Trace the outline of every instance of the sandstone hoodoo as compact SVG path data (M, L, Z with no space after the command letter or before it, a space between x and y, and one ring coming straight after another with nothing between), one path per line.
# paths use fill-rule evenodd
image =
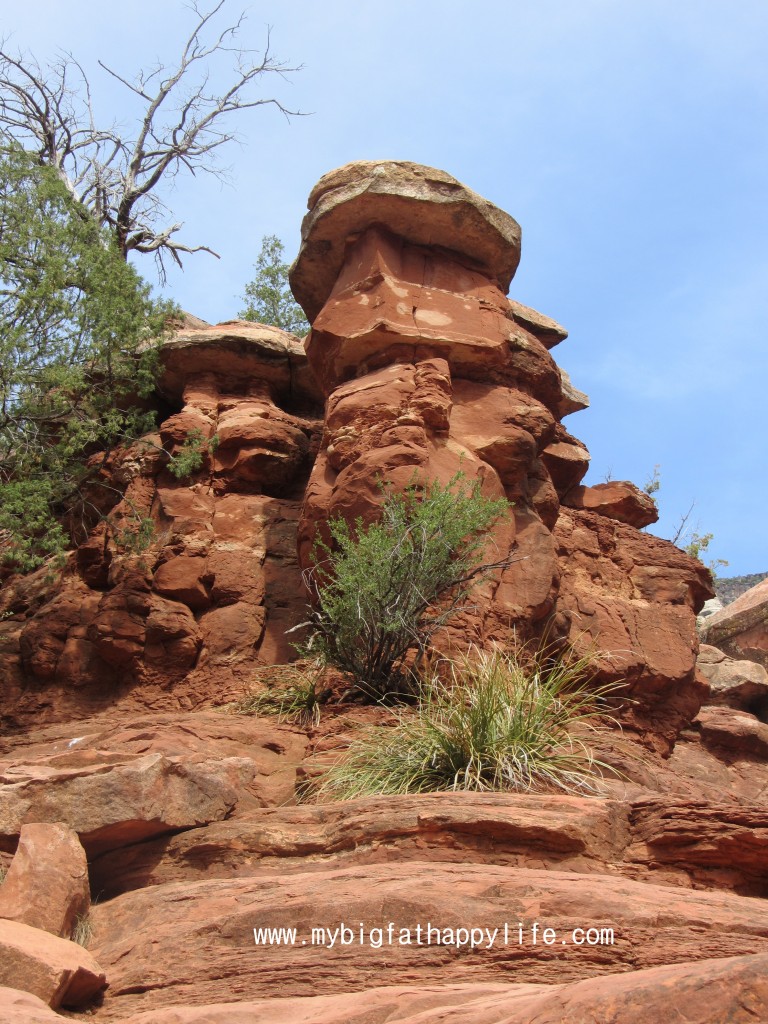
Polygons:
M650 497L625 480L587 486L588 450L562 423L589 403L551 355L568 336L558 322L506 296L521 251L517 222L444 172L400 161L352 163L325 176L312 193L292 281L313 327L304 341L273 327L235 320L212 326L188 316L160 350L156 432L97 463L114 501L62 568L3 577L0 589L0 1019L45 1023L83 1014L105 1024L392 1021L611 1021L642 1024L677 1018L709 1024L745 1024L768 1019L768 696L764 587L711 618L699 659L694 615L713 591L708 570L671 544L642 531L657 515ZM437 650L476 656L453 659L452 725L482 687L469 665L509 659L518 643L597 649L598 684L622 681L614 710L622 725L589 735L595 756L615 770L555 793L552 773L526 793L520 764L532 748L506 742L508 775L480 792L355 792L354 799L331 800L329 763L354 767L354 751L375 732L418 763L412 723L438 684L398 709L348 700L347 678L329 669L314 711L300 720L268 716L280 683L308 676L291 643L308 614L302 571L310 569L329 521L378 523L410 486L424 486L422 512L434 494L448 500L454 532L464 538L461 497L445 489L458 474L494 505L490 529L473 535L496 568L475 587L465 608L430 638ZM590 721L584 716L539 744L549 754L576 749ZM525 679L537 694L548 688L529 663ZM332 593L333 576L315 578Z
M494 561L509 557L510 564L476 594L473 608L447 627L443 643L457 648L540 637L567 638L578 647L592 644L605 652L600 674L605 681L623 679L634 702L629 720L666 746L700 706L703 688L695 679L695 615L712 588L704 567L668 543L638 532L658 517L652 501L629 482L582 487L590 456L584 445L563 427L562 418L588 404L557 366L549 350L568 335L554 320L505 297L520 254L520 228L509 216L442 171L398 160L350 164L326 175L312 191L302 229L302 246L290 275L295 294L313 323L305 348L312 369L327 397L323 439L308 485L297 533L301 566L310 567L317 532L331 518L373 520L383 497L378 482L402 489L412 480L449 482L459 471L490 497L507 497L511 511L493 530Z
M300 571L310 566L317 527L334 517L374 519L382 501L380 481L397 491L415 480L448 483L459 471L488 498L508 498L510 512L496 522L488 541L488 561L510 563L474 591L472 605L444 629L443 644L458 650L546 637L602 650L602 681L623 680L632 700L624 720L665 750L696 712L706 688L696 678L694 616L712 588L704 567L671 545L639 531L656 517L652 501L630 483L583 486L590 453L561 421L588 403L556 364L550 350L568 336L556 321L504 295L520 259L520 229L514 219L442 171L400 161L350 163L324 177L313 191L291 280L313 326L305 343L273 327L237 321L211 326L191 317L161 348L158 433L130 449L113 454L101 472L122 502L111 510L113 529L98 525L72 558L58 584L52 587L43 574L10 582L3 591L1 628L3 713L18 722L28 713L62 716L66 707L92 710L151 686L157 706L189 706L242 691L254 659L263 666L296 657L287 631L302 621L307 597ZM138 557L115 542L139 523L151 526L150 548ZM200 454L183 477L173 471L185 459L191 437Z

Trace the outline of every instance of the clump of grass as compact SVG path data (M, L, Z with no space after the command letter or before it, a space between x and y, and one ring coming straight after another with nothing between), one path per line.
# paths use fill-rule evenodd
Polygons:
M72 940L86 949L93 935L93 930L89 914L84 914L77 918L72 935Z
M279 685L273 685L262 691L251 691L228 707L235 714L254 715L276 715L285 721L303 724L317 724L320 719L321 695L318 690L318 675L296 671L293 675L293 681Z
M3 883L7 874L7 868L0 864L0 885Z
M400 794L452 790L488 791L493 790L526 791L558 789L570 793L599 791L599 770L608 766L597 760L583 741L572 734L576 724L596 726L594 720L604 712L604 696L613 687L589 688L590 670L595 656L550 658L540 656L525 667L517 657L497 651L473 652L460 663L451 666L447 682L434 677L425 684L417 707L395 709L395 727L372 727L350 746L345 756L329 769L316 790L319 798L345 799L374 794Z

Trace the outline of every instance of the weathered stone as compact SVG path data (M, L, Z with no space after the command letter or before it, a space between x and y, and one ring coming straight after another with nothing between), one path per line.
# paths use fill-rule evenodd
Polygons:
M635 703L624 709L625 721L643 731L651 743L669 747L682 726L692 721L706 696L706 686L696 675L695 613L711 592L709 570L668 542L643 533L628 525L590 512L562 508L554 532L560 563L560 587L556 608L567 620L567 634L578 650L600 652L596 666L603 681L620 681Z
M175 1006L125 1018L121 1024L250 1024L254 1019L269 1024L358 1024L362 1014L393 1024L528 1024L553 1024L612 1021L618 1024L651 1024L680 1017L690 1024L750 1024L765 1017L768 1007L768 956L758 955L706 960L691 964L655 967L566 984L472 984L391 986L348 993L197 1006Z
M626 523L639 529L657 521L659 517L657 506L650 496L628 481L612 481L591 486L577 486L566 493L562 500L567 507L596 512L601 515Z
M710 693L709 702L749 711L764 719L768 712L768 673L764 667L756 662L733 660L718 648L703 644L699 648L697 662L698 668L710 684Z
M675 865L702 885L728 887L745 894L764 895L768 882L768 806L734 801L717 803L701 799L683 800L654 796L635 801L632 806L630 821L631 843L626 852L626 859L649 865L657 870L662 866Z
M747 591L722 610L708 617L701 626L701 639L709 645L718 647L733 658L753 661L768 669L768 578Z
M212 326L206 325L183 329L164 342L160 354L162 370L159 387L170 397L177 399L183 396L188 381L206 375L215 380L220 390L230 388L237 394L245 381L256 379L263 381L278 394L293 391L314 402L318 396L316 387L304 370L306 359L301 342L292 335L274 326L236 320Z
M561 501L566 494L579 485L589 467L590 455L584 444L570 434L559 424L554 440L542 452L542 460L549 473Z
M89 855L143 840L152 836L227 817L237 802L239 790L254 778L255 764L246 758L232 758L200 764L185 764L157 753L121 755L85 750L73 750L70 754L58 756L53 764L13 763L0 773L0 842L10 842L27 822L64 822L76 832Z
M537 338L549 349L563 341L569 336L567 330L551 318L537 311L514 300L509 300L509 316Z
M155 571L152 584L155 591L163 596L183 603L193 610L200 610L210 607L211 597L206 586L206 577L212 582L209 576L205 559L200 557L178 556L160 565Z
M78 920L87 914L90 906L89 876L85 852L75 832L65 825L57 823L29 823L21 826L18 847L8 872L0 887L0 918L15 921L70 939Z
M61 1006L73 1008L82 1006L103 990L107 984L106 977L93 957L81 946L25 924L0 919L0 985L8 987L12 985L36 996L55 1009Z
M768 758L768 725L749 713L724 707L703 707L699 712L695 723L699 728L703 743L709 747L723 750L734 756L750 756L763 761Z
M337 867L391 861L395 852L398 859L431 863L445 861L548 867L598 873L605 865L618 863L629 840L629 808L616 801L553 794L543 803L540 795L501 793L435 793L415 796L363 798L350 802L252 810L246 820L226 821L107 853L93 861L94 886L106 899L130 890L172 882L325 870L331 854Z
M306 345L310 365L327 394L340 383L388 364L415 362L428 357L439 357L448 361L453 375L473 379L505 382L515 386L523 385L552 408L561 400L562 386L556 365L542 343L506 317L507 301L502 291L487 277L438 250L422 251L377 226L370 226L350 246L340 278L316 320Z
M43 1000L36 996L18 989L0 986L0 1018L7 1024L61 1024L62 1017L48 1006Z
M302 245L290 274L292 292L313 322L335 285L343 264L347 239L373 224L382 224L411 244L454 251L478 265L506 291L517 267L520 256L520 227L512 218L443 171L406 161L358 161L334 170L323 176L311 192L308 202L309 211L302 224Z
M589 397L583 392L574 387L567 372L560 367L559 369L561 380L561 385L562 395L556 411L559 419L563 418L567 415L589 408Z
M713 958L750 954L768 955L768 912L764 900L635 882L612 875L511 868L489 864L425 864L399 862L346 869L329 867L309 872L158 885L119 896L94 908L94 953L110 975L105 1011L114 1018L185 1002L201 1004L220 998L221 990L235 984L240 1000L264 997L334 994L366 984L455 982L464 975L466 961L446 946L387 944L385 955L358 941L332 949L311 942L311 928L338 928L341 922L358 927L409 928L415 938L417 924L457 929L475 921L492 930L510 922L510 944L475 950L471 957L471 981L486 983L507 980L512 965L516 982L564 983L666 964L688 965ZM298 928L297 944L291 946L263 943L255 947L253 928ZM576 944L571 938L574 927L613 928L613 944ZM544 927L552 927L559 942L556 957L540 937ZM525 925L523 943L516 942L517 921ZM539 942L533 943L531 923L539 923Z

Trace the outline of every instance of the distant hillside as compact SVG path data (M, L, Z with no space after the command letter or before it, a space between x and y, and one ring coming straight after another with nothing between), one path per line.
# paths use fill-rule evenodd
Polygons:
M725 578L715 578L715 587L718 598L722 601L723 605L728 605L743 593L763 580L768 577L768 572Z

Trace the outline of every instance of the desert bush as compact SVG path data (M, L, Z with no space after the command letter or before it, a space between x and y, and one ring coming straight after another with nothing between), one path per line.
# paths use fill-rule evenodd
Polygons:
M374 794L400 794L450 790L500 790L523 791L560 789L566 792L595 792L599 785L599 770L606 767L573 732L575 725L595 727L595 720L605 712L605 697L610 687L594 688L589 684L594 656L549 658L544 655L533 658L526 667L518 656L498 652L472 652L459 664L452 664L447 681L434 677L426 683L417 707L394 709L395 726L376 726L365 730L336 764L332 765L318 787L319 798L345 799Z
M93 935L93 929L89 913L78 917L73 931L71 940L86 949Z
M414 484L401 493L386 493L379 520L366 527L359 517L352 529L342 518L329 521L331 545L318 541L315 550L315 567L304 576L314 601L309 624L313 630L303 650L351 674L357 689L376 700L409 689L403 664L409 650L415 649L421 657L435 631L466 606L466 598L472 586L489 571L509 562L481 563L488 528L509 509L507 500L485 498L480 492L480 480L470 484L458 473L445 487L435 480L422 488Z
M251 690L236 702L227 706L227 710L235 714L254 715L276 715L283 720L300 724L317 724L320 719L320 708L323 694L318 690L319 671L304 671L287 666L281 666L283 678L288 672L288 678L259 691Z

